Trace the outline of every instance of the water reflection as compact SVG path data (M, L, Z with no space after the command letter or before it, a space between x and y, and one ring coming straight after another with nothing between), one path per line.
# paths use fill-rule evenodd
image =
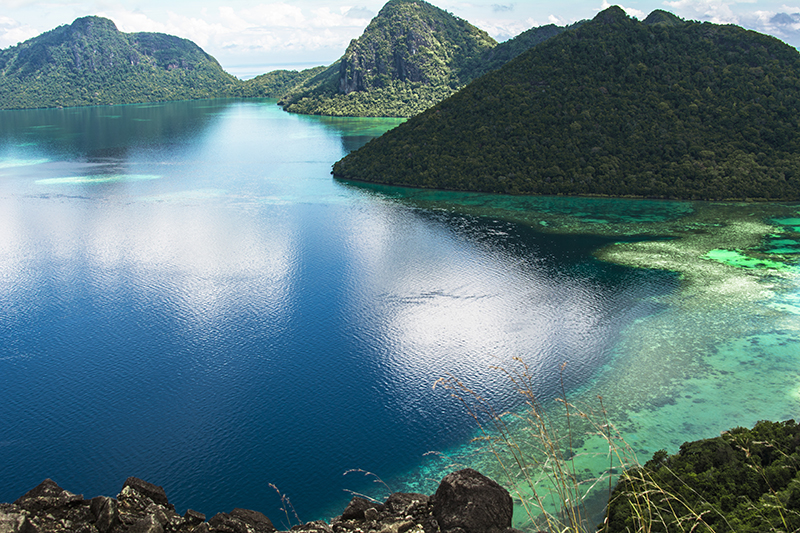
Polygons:
M279 485L307 520L340 510L350 496L339 489L368 490L370 484L341 476L348 468L363 468L391 478L419 464L425 451L450 447L471 435L470 421L450 398L430 388L447 371L489 386L502 406L513 401L508 388L487 367L520 354L532 361L543 397L553 395L553 374L568 360L567 386L583 386L607 360L625 326L659 309L654 297L674 291L675 275L597 262L591 252L617 239L547 234L497 218L466 214L469 202L436 204L334 183L329 170L350 143L393 125L391 121L334 120L288 115L268 102L215 102L105 108L13 115L16 125L4 123L0 153L0 265L0 423L16 436L1 458L0 500L11 501L48 476L84 495L115 494L124 478L133 474L164 486L174 504L212 514L239 506L274 514L279 502L267 483ZM100 123L107 134L78 139L81 128Z
M0 111L0 143L6 152L21 149L47 153L51 158L85 158L89 160L116 159L124 158L130 151L144 146L165 145L179 143L209 127L222 112L236 104L234 100L223 99L211 101L206 106L199 106L194 102L170 102L148 105L137 105L82 107L60 109L8 110Z

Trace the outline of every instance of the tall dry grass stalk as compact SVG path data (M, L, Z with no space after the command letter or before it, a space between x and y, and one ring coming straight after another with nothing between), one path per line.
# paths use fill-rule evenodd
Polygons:
M568 400L564 383L562 365L561 395L556 401L557 408L545 409L535 395L532 376L528 367L520 358L514 358L516 368L493 367L506 375L516 390L524 399L524 408L517 412L497 412L486 398L452 375L439 379L434 386L443 387L459 400L478 425L480 436L475 439L493 456L506 485L527 519L526 530L564 533L609 532L608 516L588 511L586 504L590 497L607 502L618 479L622 481L635 492L628 497L635 519L635 531L645 533L657 531L713 531L703 520L704 513L713 511L693 512L680 496L662 489L641 466L635 453L608 419L602 397L598 397L598 407L577 406ZM602 443L603 453L587 452L584 444L589 438Z

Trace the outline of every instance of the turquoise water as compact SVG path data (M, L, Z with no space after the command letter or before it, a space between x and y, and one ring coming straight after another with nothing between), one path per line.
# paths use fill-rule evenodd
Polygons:
M732 426L797 416L800 299L797 280L798 207L600 199L526 198L388 188L332 180L331 164L400 121L296 116L284 113L271 101L214 100L150 105L0 112L0 391L5 399L0 406L0 501L12 501L46 477L84 495L115 494L130 474L164 486L175 507L212 514L241 506L261 510L281 525L280 499L270 483L289 496L301 519L328 518L341 511L353 491L381 496L382 486L350 468L374 472L394 490L430 492L453 465L469 464L501 479L496 464L476 450L474 422L435 380L453 373L501 410L519 410L523 403L506 377L492 366L512 367L517 356L530 366L534 393L546 406L564 390L575 403L594 405L601 394L610 420L643 458L662 447L674 452L683 440L712 436ZM587 436L581 455L602 458L602 442ZM586 468L601 471L607 461L591 459Z

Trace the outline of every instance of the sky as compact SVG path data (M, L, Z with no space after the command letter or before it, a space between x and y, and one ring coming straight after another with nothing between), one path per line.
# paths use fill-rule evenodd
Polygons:
M66 0L62 1L0 0L0 49L9 47L82 16L95 15L111 18L123 32L163 32L192 40L217 59L227 71L243 79L280 68L298 69L331 64L343 54L350 40L358 38L386 0L294 0L290 2L254 0ZM738 0L627 0L619 5L631 16L643 19L654 9L665 9L685 19L737 25L774 36L796 47L800 44L800 0ZM470 22L501 42L533 27L552 23L563 25L590 18L611 5L608 0L561 0L548 2L527 0L478 0L471 2L457 2L450 0L430 0L432 4Z

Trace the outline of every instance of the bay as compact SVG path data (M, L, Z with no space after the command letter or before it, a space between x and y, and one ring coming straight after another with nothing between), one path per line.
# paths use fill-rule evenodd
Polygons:
M456 461L495 474L488 458L474 454L475 425L458 401L433 384L448 373L459 377L504 410L523 404L504 375L491 367L523 358L532 370L537 396L546 403L565 390L586 402L601 394L610 400L611 414L642 455L763 418L796 416L798 343L795 206L758 206L601 199L521 198L378 187L332 180L332 162L397 124L398 120L310 117L284 114L273 101L212 100L143 105L1 112L0 117L0 395L0 501L12 501L48 476L75 493L114 495L131 474L162 486L180 512L190 507L209 515L241 506L262 511L279 525L297 519L280 511L279 493L288 496L301 520L329 518L342 510L352 491L380 496L386 489L362 471L375 473L393 489L429 492ZM705 252L730 247L787 265L785 270L725 264Z

